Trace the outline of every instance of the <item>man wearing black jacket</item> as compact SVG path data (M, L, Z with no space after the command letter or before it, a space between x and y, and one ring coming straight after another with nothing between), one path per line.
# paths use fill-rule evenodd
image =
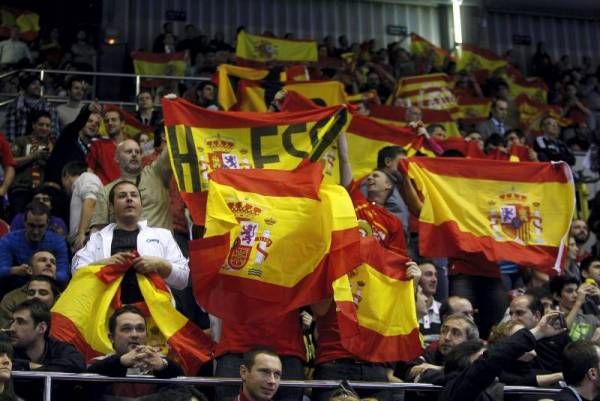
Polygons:
M600 394L600 347L591 341L578 341L568 345L565 349L563 355L563 373L565 381L569 386L563 389L555 399L557 401L588 401L595 400Z
M488 387L494 384L496 377L523 354L535 348L536 340L557 335L567 330L556 323L559 319L559 312L544 315L533 329L521 329L511 336L501 340L487 350L482 346L476 346L470 341L457 346L446 356L444 388L438 401L481 400L493 399L494 391L489 391Z
M112 342L115 353L94 359L88 368L88 372L115 377L123 377L137 374L150 375L160 378L171 378L184 375L182 368L174 361L163 356L158 347L146 345L147 335L146 321L140 310L133 306L127 305L116 310L109 319L109 338ZM187 388L175 385L165 385L161 386L132 383L116 383L106 387L102 392L94 392L102 400L102 393L110 400L142 398L146 401L157 400L187 400L192 396Z
M55 143L53 150L46 164L45 181L51 181L60 185L61 183L61 173L64 167L68 162L77 160L85 163L87 154L91 145L92 140L97 137L100 123L102 107L98 103L92 102L87 107L83 107L75 120L65 127Z

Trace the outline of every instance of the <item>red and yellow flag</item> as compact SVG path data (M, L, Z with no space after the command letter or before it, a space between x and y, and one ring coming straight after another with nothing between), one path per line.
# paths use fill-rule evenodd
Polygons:
M410 50L412 55L423 58L428 58L432 53L433 59L433 64L437 70L442 70L446 59L450 58L450 54L444 49L435 45L424 38L416 34L411 32L410 37L411 41Z
M568 239L569 228L575 205L574 187L572 175L567 163L534 163L528 162L514 163L502 161L467 159L412 158L401 163L426 199L419 218L420 254L426 256L460 257L466 253L478 254L490 261L509 260L523 266L529 266L548 273L559 273L562 257L561 253Z
M526 128L529 128L532 123L546 115L553 116L561 126L568 126L574 124L571 119L562 116L560 106L547 104L525 94L522 94L515 99L515 103L519 111L520 121L521 125ZM531 127L533 132L540 132L539 124L536 126Z
M21 40L28 42L35 40L38 36L40 28L39 23L39 14L30 11L14 9L6 7L0 7L0 37L9 37L11 28L15 25L19 27L21 34Z
M526 78L519 70L512 66L508 66L506 71L505 78L509 86L509 93L511 97L516 98L523 95L526 95L534 101L542 103L547 103L548 88L545 82L540 77L532 77Z
M458 60L456 68L457 71L465 70L470 73L475 73L479 71L485 71L489 75L499 68L504 68L508 66L508 61L487 49L468 44L463 44L458 51Z
M482 150L476 142L472 141L466 141L464 138L460 137L458 138L449 138L443 141L440 141L439 144L445 151L450 150L456 150L462 153L465 157L470 158L485 159L487 157L483 150Z
M52 308L51 335L55 338L72 344L83 354L87 361L95 357L114 352L108 333L108 320L114 309L120 306L119 290L124 274L130 268L131 262L124 265L91 265L80 269L76 272L67 288ZM144 275L135 274L144 300L141 310L147 312L146 321L149 344L165 345L172 356L181 364L187 375L196 375L200 366L212 358L214 347L212 340L198 327L175 309L172 302L172 296L163 279L157 274Z
M259 69L248 67L239 66L227 64L222 64L217 67L218 73L218 101L225 111L232 108L238 101L236 93L230 80L230 77L250 81L259 81L265 79L269 73L269 70L265 69ZM264 110L244 110L247 111L266 111L266 106Z
M135 73L139 75L153 75L176 76L184 76L186 67L185 52L181 52L169 54L145 52L133 52L131 55L133 61Z
M195 223L202 224L209 173L219 168L234 169L246 169L259 168L293 170L305 159L315 162L321 159L325 161L325 170L326 182L335 183L339 182L339 175L336 150L332 148L339 133L344 131L352 118L345 107L338 106L292 113L285 112L271 113L222 112L206 110L181 99L163 99L163 110L168 148L171 158L171 163L182 197L188 208Z
M458 97L458 104L460 111L460 118L463 123L468 124L476 124L488 119L491 109L491 104L492 100L488 98L478 98Z
M359 235L356 217L350 197L344 188L338 185L322 184L322 165L315 163L306 163L294 171L272 170L217 170L212 173L209 185L204 239L190 242L190 251L194 292L198 303L209 312L226 320L242 321L271 319L302 306L330 297L332 293L331 283L359 265Z
M360 252L362 263L359 267L334 282L334 296L341 341L344 348L362 360L379 363L384 362L409 361L421 355L422 349L416 312L413 282L407 279L405 264L409 259L380 246L373 237L361 238Z
M243 61L247 61L263 63L274 62L294 63L301 62L315 62L318 60L317 43L313 40L289 40L263 36L248 34L242 30L237 36L236 57Z
M454 118L459 118L459 110L456 99L451 90L453 83L451 79L445 74L441 73L430 74L407 77L400 79L395 90L394 98L402 98L410 105L415 105L423 109L444 110L449 111Z

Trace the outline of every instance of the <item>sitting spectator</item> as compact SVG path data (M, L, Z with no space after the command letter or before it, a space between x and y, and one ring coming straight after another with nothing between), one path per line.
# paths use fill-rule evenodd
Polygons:
M4 341L0 341L0 398L4 401L17 401L21 399L16 396L12 379L12 372L14 353L13 347L11 346L9 342Z
M572 153L567 148L565 144L559 139L560 133L560 128L556 120L552 116L547 116L541 119L540 126L543 134L535 139L534 145L534 149L537 153L539 161L556 161L563 160L571 166L575 164L575 159Z
M53 210L53 200L52 196L53 190L48 187L43 187L36 189L32 201L42 203L51 211ZM67 228L63 219L54 215L50 215L49 227L52 231L61 236L65 236L67 233ZM10 223L11 231L16 231L26 229L25 220L25 213L21 212L16 215Z
M138 111L136 113L136 117L142 124L156 128L161 124L162 120L162 116L160 110L154 107L154 100L151 91L147 90L142 90L137 96Z
M44 173L47 160L53 148L53 143L50 136L51 122L51 117L49 113L45 111L38 111L32 117L32 129L30 135L18 137L13 143L12 152L15 158L16 166L16 170L15 179L9 193L9 197L13 216L27 203L31 200L34 190L41 185L44 180Z
M600 394L600 346L593 342L589 341L578 341L568 345L565 349L563 355L563 370L564 379L568 387L563 388L555 399L557 401L591 401L597 399Z
M4 328L9 324L16 306L28 299L28 287L34 277L38 278L42 276L50 277L54 280L56 277L56 259L52 253L44 250L33 253L30 264L31 277L28 283L7 293L2 299L0 303L0 328ZM55 301L59 293L58 288L55 283L56 288L51 288L54 295Z
M169 162L167 148L163 149L161 155L149 165L142 168L140 147L138 143L127 138L117 146L116 158L121 174L120 178L104 186L103 190L98 195L91 224L92 230L101 228L113 221L109 207L108 195L115 183L122 180L127 180L131 182L137 182L142 196L143 213L150 226L171 229L172 223L168 205L170 201L169 186L172 174Z
M594 335L597 328L600 327L600 321L597 316L584 313L582 307L588 296L600 296L600 290L596 285L585 283L579 285L577 280L560 276L554 276L550 282L550 288L554 298L558 303L560 311L565 314L565 318L571 339L574 341L591 339Z
M31 53L27 44L20 40L21 32L19 27L15 25L10 30L10 34L9 38L0 42L0 70L21 68L29 66L33 61Z
M129 375L150 375L160 378L172 378L184 375L182 368L174 361L162 355L159 347L155 347L147 344L147 328L145 319L139 309L129 305L118 309L110 316L108 324L109 338L115 352L107 355L95 358L91 361L88 372L114 377L125 377ZM102 390L89 395L92 399L105 400L123 400L142 399L148 401L155 400L190 399L191 395L190 391L183 386L166 384L158 385L147 384L139 385L128 383L116 383L103 386Z
M510 367L521 356L534 348L537 340L556 335L566 330L552 324L558 313L550 315L545 315L533 329L521 329L514 334L501 340L486 350L483 344L477 341L469 341L457 346L448 354L444 368L444 388L439 397L439 401L466 400L482 401L495 398L495 394L503 390L495 380L502 371Z
M420 331L424 338L426 345L438 340L441 324L441 320L440 311L441 303L433 298L437 290L437 270L435 265L429 261L423 261L419 266L421 272L420 285L424 294L427 298L427 314L424 315L419 322L420 326Z
M86 158L90 150L92 143L97 137L100 124L102 118L101 114L102 106L95 102L91 102L87 107L83 107L75 120L70 124L64 128L56 143L47 163L46 170L46 181L50 181L58 184L61 182L61 174L62 170L67 163L74 161L86 162Z
M439 144L441 142L445 141L448 137L446 130L443 125L439 124L429 124L426 128L427 132L432 139L436 141L435 142Z
M48 228L49 222L49 209L44 205L38 202L32 202L27 206L25 214L25 229L9 233L0 239L0 274L2 278L4 291L16 288L24 284L26 278L30 273L29 263L34 253L40 250L46 250L53 253L56 258L57 266L56 279L60 285L65 285L69 277L69 267L65 240Z
M104 122L108 135L108 139L99 139L91 143L90 150L86 157L86 161L89 171L97 175L104 185L119 178L120 174L119 166L115 157L117 147L125 138L124 130L125 122L122 113L117 110L106 110L104 117Z
M140 221L142 210L140 190L133 183L126 181L119 181L111 189L108 197L110 204L110 209L114 212L115 222L108 225L98 232L93 233L85 247L78 251L73 258L72 269L73 274L79 269L90 264L105 264L122 263L129 259L133 260L133 268L128 270L123 279L121 297L123 303L131 303L141 301L142 299L135 273L146 274L157 273L165 280L168 285L178 289L183 289L187 285L189 270L187 261L182 255L170 231L160 228L149 227L146 221Z
M51 315L48 306L36 299L25 301L17 306L12 316L12 322L8 331L11 342L15 350L15 359L13 363L13 369L17 371L33 371L79 373L84 372L86 367L83 356L70 344L53 339L49 336L51 325ZM37 381L20 381L16 383L16 393L26 399L41 399L44 385ZM63 386L53 386L53 398L64 399L73 399L68 385Z
M71 196L70 203L70 224L68 236L68 241L71 245L72 252L76 252L84 246L89 230L92 217L98 194L103 188L101 181L95 174L86 171L86 165L78 161L68 163L63 169L62 176L62 182L64 190Z
M470 301L466 298L461 297L457 296L450 296L441 304L440 308L440 312L441 321L444 322L449 315L457 314L461 314L473 320L474 320L475 311Z
M22 92L11 104L8 109L6 119L6 134L11 142L20 137L27 135L34 114L41 112L46 112L50 121L47 129L51 138L57 138L59 131L59 118L55 107L41 96L41 82L38 76L32 75L24 75L19 81L19 86Z
M251 350L244 355L244 360L239 370L242 384L239 396L235 399L249 401L265 401L272 400L277 392L282 374L282 365L279 356L273 351L264 347L258 347Z
M75 120L84 106L82 100L86 91L86 83L81 77L71 77L67 82L67 92L68 102L57 107L61 129L64 129L69 124Z

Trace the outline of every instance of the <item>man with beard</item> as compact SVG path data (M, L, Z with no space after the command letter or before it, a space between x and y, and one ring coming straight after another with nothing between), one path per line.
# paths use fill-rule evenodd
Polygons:
M571 235L575 240L578 250L577 257L577 261L580 262L585 258L591 255L593 248L597 243L597 239L594 233L590 232L587 225L585 221L580 219L574 219L571 225Z

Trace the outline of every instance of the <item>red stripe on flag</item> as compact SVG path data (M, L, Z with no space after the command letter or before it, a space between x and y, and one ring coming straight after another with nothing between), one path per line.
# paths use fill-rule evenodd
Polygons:
M459 177L464 178L513 182L547 183L549 182L566 183L571 180L565 173L565 169L566 163L562 162L552 163L545 163L527 162L515 163L504 161L451 158L438 159L432 158L410 158L399 162L405 170L410 168L410 163L416 163L421 167L432 173L442 176ZM523 163L528 163L527 168L522 168Z
M318 192L320 184L323 178L323 168L321 163L306 163L295 170L285 171L279 170L257 169L248 170L226 169L218 169L210 173L210 178L213 182L233 187L238 191L251 192L267 196L288 197L301 197L319 200ZM251 180L247 179L251 176Z
M419 136L410 128L403 128L381 123L370 118L358 115L354 115L352 120L347 130L348 133L375 140L393 143L400 146L404 146L413 143Z
M203 191L199 192L190 193L186 192L179 192L190 213L191 218L195 225L204 225L206 213L207 197L208 196L207 191Z
M468 232L461 231L456 222L450 221L437 225L423 222L419 222L419 233L422 238L427 238L427 241L420 241L419 250L421 255L431 257L460 257L468 253L480 254L490 261L506 260L506 255L511 255L511 261L523 266L530 266L549 274L557 274L553 269L558 257L559 248L551 246L521 245L513 241L509 242L500 242L488 236L480 237Z
M346 106L340 105L332 106L319 109L294 112L264 113L246 112L225 112L208 110L195 105L179 98L172 100L163 98L162 103L164 116L165 126L182 125L196 127L220 129L235 128L247 128L299 124L317 121L331 117L337 112Z
M185 325L167 340L169 346L177 356L177 362L179 362L187 376L197 376L199 368L205 363L211 360L214 355L215 343L197 326L192 322L188 320Z
M93 358L103 355L91 347L86 341L75 324L69 319L63 315L56 312L51 312L51 336L58 340L72 344L84 357L87 363Z

